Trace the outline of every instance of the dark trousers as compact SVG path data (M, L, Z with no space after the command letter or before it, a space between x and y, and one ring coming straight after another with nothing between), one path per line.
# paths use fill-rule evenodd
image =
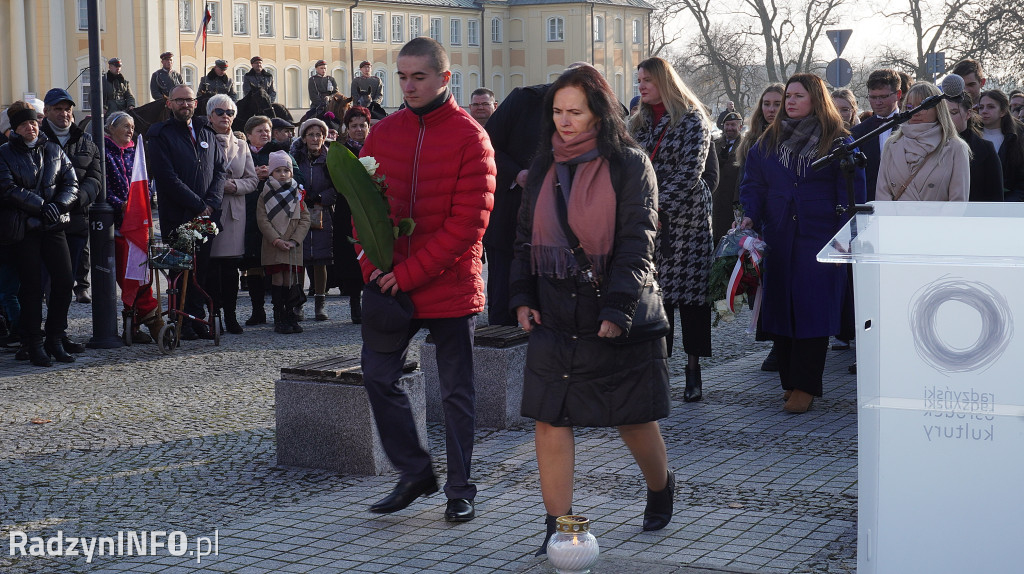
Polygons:
M239 286L239 267L241 263L241 257L210 257L207 278L204 287L212 298L214 307L224 309L227 315L235 315Z
M667 354L671 357L675 333L675 310L678 309L682 334L683 349L686 354L707 357L712 356L711 333L712 320L710 316L712 312L708 304L686 304L676 305L665 302L664 307L669 320L670 331L667 337Z
M466 317L434 319L414 319L403 345L394 353L380 353L363 346L361 356L364 381L383 448L403 480L419 480L432 475L431 455L421 447L408 397L398 384L408 351L409 341L421 327L427 326L435 342L440 389L446 429L447 477L444 492L449 499L460 498L474 499L477 488L470 482L475 420L475 394L473 364L473 339L476 320L475 314Z
M74 280L67 240L63 231L33 231L26 234L24 240L17 245L18 256L15 262L21 284L18 295L21 306L21 335L30 339L41 339L44 332L48 336L62 336L67 326L67 316L70 305ZM51 290L47 300L47 314L45 331L42 327L43 269L48 271L51 285Z
M822 396L822 380L829 340L828 336L803 339L799 339L774 335L774 341L779 363L779 374L783 390L799 389L817 397Z
M72 268L75 278L75 283L74 288L77 290L85 290L90 288L89 273L91 266L91 259L89 237L88 233L78 236L68 235L67 239L72 260Z
M487 282L488 320L490 325L517 326L517 319L508 308L510 296L510 271L514 256L512 251L490 248L486 248L487 266L488 277Z
M840 328L840 332L835 336L839 340L849 342L855 339L856 332L853 281L853 276L852 269L846 274L847 280L846 285L846 289L841 309Z

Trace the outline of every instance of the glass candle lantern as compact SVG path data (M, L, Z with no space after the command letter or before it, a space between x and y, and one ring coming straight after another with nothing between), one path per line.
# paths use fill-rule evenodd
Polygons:
M570 515L558 517L556 531L547 544L547 554L551 564L559 574L587 574L597 561L599 554L599 546L595 536L589 532L590 520L582 516Z

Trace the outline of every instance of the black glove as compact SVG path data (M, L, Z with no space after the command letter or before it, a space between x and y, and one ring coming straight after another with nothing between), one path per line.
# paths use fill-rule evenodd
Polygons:
M60 207L54 203L46 203L42 209L42 213L48 223L52 225L59 223L62 215Z

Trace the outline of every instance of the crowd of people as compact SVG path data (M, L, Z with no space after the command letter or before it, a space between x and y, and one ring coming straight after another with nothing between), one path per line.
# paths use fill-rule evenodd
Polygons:
M870 111L861 112L850 89L833 91L815 74L798 74L764 88L746 121L732 102L715 120L666 60L654 56L638 64L638 95L628 113L598 70L586 63L574 63L552 83L514 89L501 103L489 88L476 89L466 110L451 96L448 54L433 40L418 37L402 47L396 66L405 106L381 120L380 80L366 61L350 87L354 103L341 118L312 116L296 125L279 118L255 115L236 133L237 94L219 59L194 93L173 68L173 54L166 52L149 86L171 115L146 133L149 174L157 195L161 234L171 241L181 225L206 217L220 229L212 241L196 244L194 270L212 305L190 291L181 336L186 340L212 337L211 328L242 335L238 314L240 283L251 301L246 327L267 323L266 294L270 290L275 333L301 334L307 274L314 320L328 321L326 295L335 286L349 299L351 323L362 324L364 381L384 449L401 476L392 493L369 508L372 512L393 513L440 488L428 454L420 445L408 400L397 384L410 341L421 327L430 330L437 349L448 463L445 520L462 523L475 517L471 464L474 427L473 338L477 315L487 308L491 325L517 325L529 333L521 413L535 420L536 448L548 538L558 516L572 513L575 427L615 427L634 456L648 489L642 528L660 530L672 519L675 483L658 423L670 410L668 361L678 336L686 356L684 402L704 400L700 358L712 355L709 279L715 245L734 229L756 231L768 245L757 338L774 344L761 369L779 372L784 411L803 414L822 393L826 352L852 344L852 285L847 267L817 263L816 253L846 222L847 182L836 164L817 171L810 166L840 144L857 140L868 165L853 172L854 201L1024 201L1024 92L983 91L986 79L979 63L966 59L951 70L966 81L963 96L922 107L940 89L890 69L872 71L866 83ZM128 273L131 247L120 231L136 168L135 98L114 57L104 78L104 154L73 120L74 99L62 88L49 90L40 109L20 100L6 109L0 151L0 304L20 357L40 366L72 361L85 348L67 337L67 316L86 251L89 207L102 196L101 164L105 162L106 201L115 209L116 274L125 308L135 316L132 342L151 343L165 322L150 284ZM415 218L415 232L394 242L393 266L379 268L356 242L351 208L327 168L330 142L378 162L393 219ZM340 91L320 60L309 80L311 112ZM242 93L257 89L275 97L273 78L255 55ZM890 127L885 121L920 107L904 124ZM204 97L206 116L196 115L197 95ZM222 316L222 324L202 320L208 312Z

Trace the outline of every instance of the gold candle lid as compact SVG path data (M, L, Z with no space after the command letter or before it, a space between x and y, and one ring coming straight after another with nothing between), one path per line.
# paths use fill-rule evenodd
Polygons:
M557 518L556 522L557 526L556 527L558 532L569 533L581 533L589 531L589 525L590 521L586 517L577 515L568 515Z

